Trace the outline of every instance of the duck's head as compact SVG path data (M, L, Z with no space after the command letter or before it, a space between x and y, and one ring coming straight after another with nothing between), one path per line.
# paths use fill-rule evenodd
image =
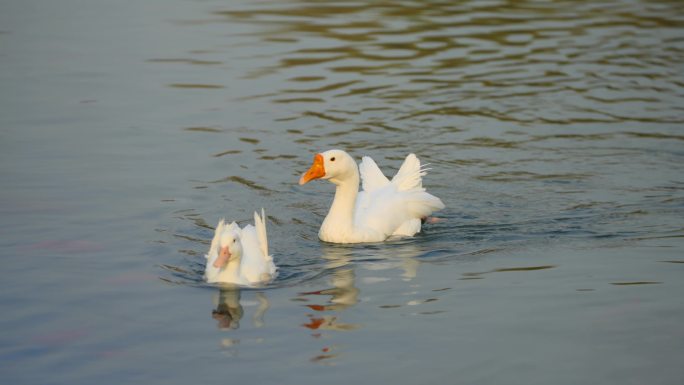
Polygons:
M338 185L339 181L349 178L352 175L358 175L358 170L356 164L351 156L347 153L341 150L333 149L315 155L312 166L299 178L299 184L303 185L314 179L325 179Z
M217 258L213 261L213 266L220 269L225 267L230 262L239 260L242 255L242 246L240 236L237 232L228 230L224 232L219 239L219 250Z

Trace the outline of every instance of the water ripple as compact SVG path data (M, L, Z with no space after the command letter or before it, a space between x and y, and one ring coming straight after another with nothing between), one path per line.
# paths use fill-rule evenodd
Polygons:
M329 254L343 264L387 263L396 252L421 263L474 258L527 244L563 240L633 241L680 235L678 216L683 213L680 165L683 157L681 128L684 118L684 37L684 9L676 2L618 1L590 2L564 1L432 2L320 1L302 0L291 2L246 3L234 6L218 5L206 19L182 22L183 27L228 32L239 26L240 33L233 44L208 46L149 60L150 65L184 66L218 75L192 83L182 79L168 83L190 96L204 94L195 89L223 83L232 107L250 112L232 128L221 121L184 123L193 134L220 131L228 146L210 151L212 175L192 188L199 189L192 204L177 200L167 202L192 211L170 235L189 259L199 255L211 233L190 221L236 212L236 216L249 217L248 205L274 207L273 239L294 252L284 253L282 284L333 274ZM357 157L370 154L391 176L407 153L414 152L433 167L423 184L446 202L447 210L438 214L447 221L430 226L420 237L379 247L331 249L317 243L316 232L333 193L320 184L303 189L294 185L313 153L332 147L341 147ZM224 68L219 63L231 63L232 69Z
M437 2L427 7L419 1L396 4L369 2L338 3L331 5L300 1L281 8L277 6L214 12L229 21L276 26L258 37L265 40L272 36L291 37L296 48L283 53L270 73L287 72L301 66L312 66L317 75L304 78L321 83L313 88L299 90L286 87L280 89L281 96L305 92L318 94L319 98L274 98L276 102L321 102L327 99L322 92L332 92L332 97L370 97L389 102L402 100L444 96L451 99L438 109L422 109L401 114L397 119L414 119L429 115L477 116L515 122L543 122L555 124L594 123L626 121L682 123L682 112L669 113L658 107L668 103L670 109L681 102L682 88L673 80L682 74L673 68L684 58L678 33L684 23L671 2L655 5L638 3L613 5L609 2L598 4L578 4L574 2L556 2L553 7L533 2L504 2L495 6L471 2L459 5ZM537 107L554 102L564 106L558 117L550 117ZM477 108L468 107L468 100L479 101ZM625 93L639 92L639 97L624 97ZM505 99L506 109L503 101L493 105L495 99ZM393 78L391 83L377 81Z

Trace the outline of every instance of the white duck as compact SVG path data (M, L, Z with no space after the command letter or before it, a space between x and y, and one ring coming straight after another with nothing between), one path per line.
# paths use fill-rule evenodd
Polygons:
M216 228L209 252L206 256L207 261L205 271L205 280L210 283L227 283L250 286L267 282L275 278L276 270L272 257L268 253L268 247L264 209L260 217L255 211L254 216L254 226L248 224L242 229L234 222L226 226L224 219L220 220Z
M421 221L435 211L445 207L440 199L426 192L422 185L422 176L426 175L426 170L421 168L419 159L413 154L409 154L393 179L389 181L370 157L364 157L358 167L352 157L342 150L330 150L315 155L313 164L309 170L301 176L298 184L302 185L314 179L326 179L336 185L336 193L328 214L323 222L319 231L319 238L325 242L344 243L381 242L392 236L412 236L421 230ZM363 191L359 192L360 176L363 184Z

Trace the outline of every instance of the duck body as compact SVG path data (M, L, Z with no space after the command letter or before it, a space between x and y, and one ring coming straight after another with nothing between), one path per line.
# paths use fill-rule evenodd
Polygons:
M265 223L265 215L262 208L262 215L254 214L254 225L247 225L241 229L235 222L227 225L222 218L217 225L210 249L206 255L205 280L210 283L234 284L244 286L253 286L269 282L275 277L277 270L272 258L268 253L268 244Z
M440 199L426 192L422 185L422 178L426 173L419 160L414 154L409 154L395 176L390 181L370 157L364 157L358 166L350 155L341 150L330 150L314 156L314 164L300 179L300 184L304 184L314 179L325 179L336 185L336 192L330 209L319 230L319 238L326 242L343 243L381 242L392 236L413 236L421 230L421 220L437 210L445 208ZM361 183L363 191L358 191Z

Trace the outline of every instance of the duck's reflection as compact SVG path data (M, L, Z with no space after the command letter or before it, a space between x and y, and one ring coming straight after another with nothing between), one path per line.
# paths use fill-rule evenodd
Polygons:
M418 268L420 263L415 257L420 254L421 250L413 244L409 244L403 246L396 256L400 258L400 263L403 272L401 276L404 281L410 281L416 277Z
M240 328L240 321L244 315L244 309L241 300L241 290L237 287L221 287L219 291L214 293L213 299L214 307L212 311L212 318L217 321L217 327L222 330L232 330ZM264 293L256 291L255 296L257 307L252 316L252 325L258 328L264 326L264 315L271 305Z
M367 257L371 259L379 260L376 262L362 263L363 269L371 271L394 270L403 270L400 276L402 280L407 282L413 280L417 275L420 262L417 258L425 251L418 247L413 243L408 243L407 242L387 246L383 246L380 250L373 250ZM383 282L394 278L394 274L384 274L379 277L367 276L363 278L362 283L368 283Z
M322 257L326 262L326 270L331 271L328 280L331 287L325 289L300 293L300 295L306 297L311 296L306 300L314 300L319 303L310 303L305 306L318 313L308 314L309 320L303 326L313 330L352 330L358 328L358 324L341 323L339 313L359 303L360 290L357 286L357 273L355 269L355 259L360 260L377 259L379 253L386 257L378 262L365 262L357 265L362 269L374 271L399 269L403 272L399 275L403 281L411 281L416 277L420 262L416 257L420 255L422 250L412 243L406 243L387 246L383 246L379 249L360 248L355 246L322 244ZM361 280L365 285L392 279L385 276L378 277L366 276ZM319 312L334 312L337 314L323 314L319 316ZM322 296L328 296L327 301L322 302Z
M409 281L416 277L417 273L417 269L419 265L419 263L416 259L412 258L408 258L404 260L403 265L404 272L402 276L405 281Z
M301 293L306 296L330 296L326 304L312 304L306 306L316 311L341 311L358 303L359 290L355 285L355 274L352 268L336 269L332 274L329 281L333 287L316 291Z
M326 303L310 304L306 305L309 309L319 312L334 312L339 313L358 303L360 291L355 285L355 272L351 265L353 249L342 247L323 245L323 257L326 261L326 269L332 272L329 279L330 288L309 292L301 293L302 296L315 296L315 300L320 300L322 295L328 297ZM357 329L359 325L340 321L339 315L324 314L320 315L314 314L308 314L309 321L302 326L312 330L328 330L345 331ZM313 336L318 337L319 333Z
M326 304L312 304L307 306L313 310L318 311L341 311L358 303L358 299L360 291L355 285L355 273L353 269L350 265L352 258L351 250L346 248L324 245L322 258L326 260L326 270L332 271L328 282L333 286L330 288L316 291L301 293L306 296L312 295L319 296L330 296Z

